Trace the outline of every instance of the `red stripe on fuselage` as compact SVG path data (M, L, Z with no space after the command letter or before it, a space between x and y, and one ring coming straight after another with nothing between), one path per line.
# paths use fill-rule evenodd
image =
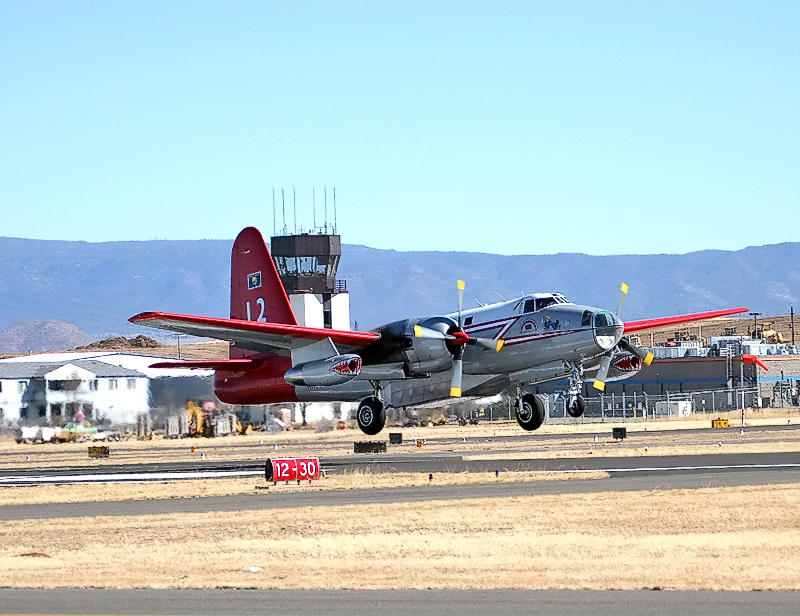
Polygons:
M565 331L561 331L514 337L504 339L504 346L511 346L528 342L562 336L568 334L578 332L583 330L567 330Z

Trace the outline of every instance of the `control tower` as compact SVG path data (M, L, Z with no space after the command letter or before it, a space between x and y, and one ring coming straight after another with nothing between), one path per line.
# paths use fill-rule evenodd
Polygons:
M349 299L345 280L337 280L336 275L341 253L341 243L339 234L297 234L275 236L271 237L271 250L274 261L299 325L311 327L350 330Z

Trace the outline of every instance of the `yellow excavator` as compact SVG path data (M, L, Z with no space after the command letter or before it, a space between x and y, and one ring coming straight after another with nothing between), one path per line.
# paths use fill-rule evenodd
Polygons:
M189 400L186 405L188 418L188 430L190 436L204 436L207 428L202 409L193 401Z

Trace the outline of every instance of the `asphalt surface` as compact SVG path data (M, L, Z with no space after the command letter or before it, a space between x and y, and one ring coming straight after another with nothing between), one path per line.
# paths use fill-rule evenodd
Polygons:
M795 452L771 453L690 455L670 456L626 457L535 458L528 452L514 451L516 458L504 460L469 460L464 457L504 455L502 451L478 451L462 453L439 452L435 453L410 453L328 457L320 458L321 468L328 473L338 473L359 471L382 472L459 472L526 471L593 470L608 468L630 468L643 466L682 467L717 465L765 464L800 464L800 454ZM204 461L128 464L95 466L35 468L23 467L0 470L0 478L3 484L11 485L10 479L16 476L47 476L87 474L144 473L219 471L245 471L262 470L270 454L265 451L265 458L256 460Z
M303 616L322 614L330 616L401 616L429 614L439 616L518 616L522 614L618 616L702 614L706 616L729 616L733 614L746 614L754 616L797 616L800 599L798 593L786 592L587 591L523 591L511 590L489 591L413 590L367 591L232 590L0 589L0 610L8 614L111 614L138 615L150 614L202 616L220 614Z

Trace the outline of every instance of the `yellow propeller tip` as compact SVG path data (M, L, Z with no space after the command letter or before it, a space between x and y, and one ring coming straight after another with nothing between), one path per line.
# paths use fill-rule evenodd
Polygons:
M465 281L461 280L458 280L457 282L457 286L458 290L462 290L462 292L465 288Z
M461 397L462 392L461 388L457 388L451 387L450 390L450 397Z
M654 356L652 352L648 352L644 360L645 365L651 365L654 358Z
M595 380L593 384L594 388L600 391L604 391L605 389L605 384L603 381Z
M502 351L505 345L505 341L503 339L499 339L497 342L496 348L496 352L498 352Z
M628 284L623 282L620 289L623 294L627 294L629 290L629 286Z
M422 327L419 325L415 325L414 328L414 333L415 337L419 338L423 337Z

